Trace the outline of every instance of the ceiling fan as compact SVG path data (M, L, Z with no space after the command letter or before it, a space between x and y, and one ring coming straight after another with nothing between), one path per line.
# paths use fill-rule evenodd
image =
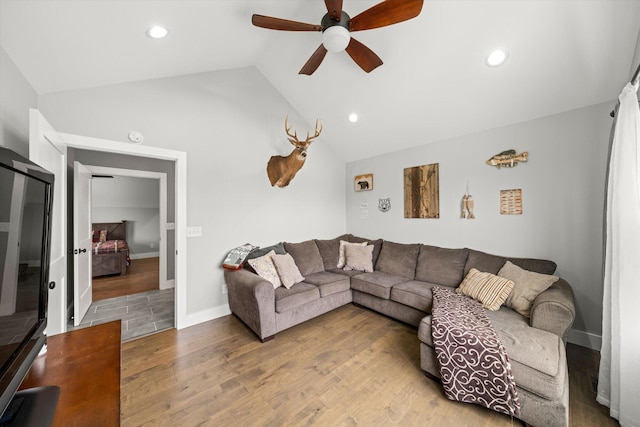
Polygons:
M420 14L424 0L386 0L368 9L352 18L342 10L343 0L324 0L328 11L322 19L320 25L311 24L255 14L251 17L254 26L270 29L288 31L317 31L323 33L323 42L304 65L298 74L311 75L316 71L328 51L337 51L345 50L356 63L367 73L382 65L382 61L373 51L350 35L351 32L373 29L390 25L414 18Z

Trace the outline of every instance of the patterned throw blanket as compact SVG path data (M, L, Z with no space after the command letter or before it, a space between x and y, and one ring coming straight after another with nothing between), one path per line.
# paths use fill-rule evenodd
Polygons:
M127 241L123 240L109 240L102 242L92 242L92 253L97 255L99 254L103 254L121 252L126 252L127 265L131 265L131 260L129 254L129 250L128 246Z
M468 297L457 294L451 290L440 287L433 287L432 334L436 355L440 364L441 377L446 396L452 400L479 404L496 411L519 417L520 407L515 382L512 375L510 363L505 349L484 310L481 304Z

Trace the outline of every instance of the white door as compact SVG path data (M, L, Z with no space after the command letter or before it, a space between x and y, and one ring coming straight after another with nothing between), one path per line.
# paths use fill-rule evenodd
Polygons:
M75 160L74 165L74 194L73 198L74 224L74 247L73 251L74 261L74 325L78 326L84 317L92 302L92 287L91 254L92 241L91 208L91 183L92 175L89 169Z
M47 335L54 335L66 331L67 284L66 279L67 260L66 223L66 182L67 146L60 136L45 119L38 110L30 109L29 138L29 159L55 175L52 215L52 227L48 303L48 316Z

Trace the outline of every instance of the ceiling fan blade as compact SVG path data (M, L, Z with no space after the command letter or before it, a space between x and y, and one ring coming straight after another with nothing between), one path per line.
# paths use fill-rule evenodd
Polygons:
M326 3L327 10L331 18L337 21L341 20L342 12L342 7L343 1L341 0L325 0L325 5Z
M253 14L252 17L252 25L268 29L288 31L322 31L323 27L319 25L310 24L261 15Z
M363 44L352 37L346 49L346 51L349 55L364 71L368 73L384 63L371 49L370 49Z
M390 25L414 18L420 14L423 4L423 0L387 0L378 4L351 18L349 26L349 31L359 31L382 27Z
M309 75L313 74L322 62L327 52L326 48L321 44L318 48L312 55L299 72L301 74Z

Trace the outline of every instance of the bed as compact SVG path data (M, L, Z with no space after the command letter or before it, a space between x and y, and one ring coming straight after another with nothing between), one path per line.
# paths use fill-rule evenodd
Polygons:
M112 223L92 223L92 276L95 277L118 274L125 274L130 263L129 250L126 238L126 221Z

